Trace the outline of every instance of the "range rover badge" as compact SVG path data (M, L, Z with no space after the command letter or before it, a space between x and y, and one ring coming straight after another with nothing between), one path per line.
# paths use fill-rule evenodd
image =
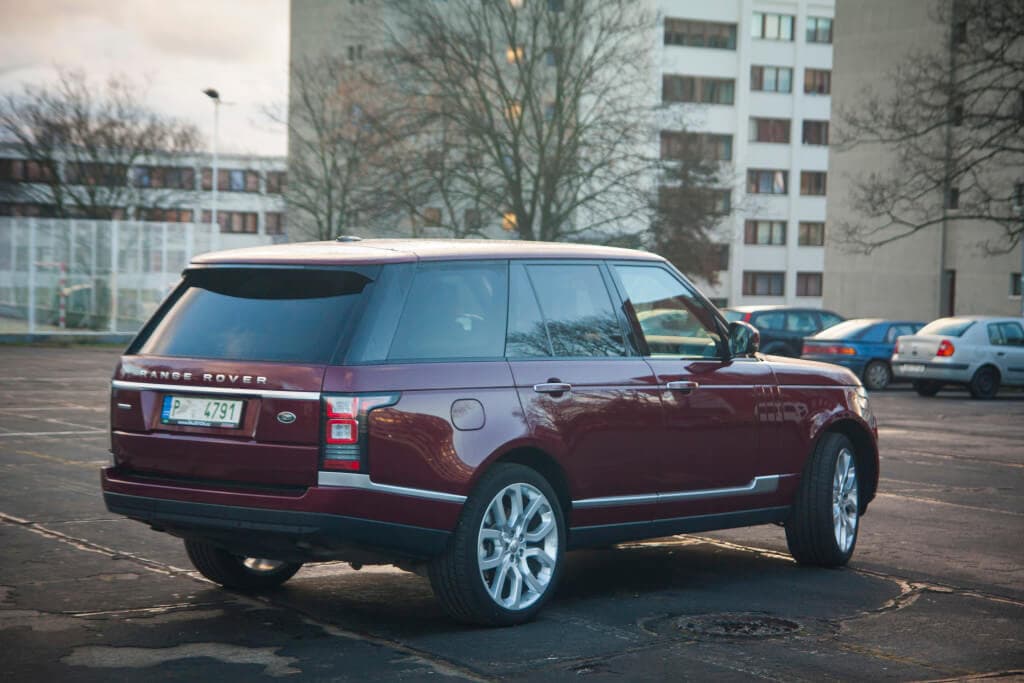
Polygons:
M296 421L296 416L294 413L287 411L283 411L277 414L276 419L280 422L284 424L290 424Z

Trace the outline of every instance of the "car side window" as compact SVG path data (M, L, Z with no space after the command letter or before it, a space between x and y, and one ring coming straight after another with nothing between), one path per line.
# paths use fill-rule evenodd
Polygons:
M544 264L525 266L526 276L534 292L543 324L537 326L535 318L531 325L528 297L519 303L513 313L517 321L510 328L506 348L520 355L540 355L523 351L540 351L550 344L550 357L617 357L627 355L625 337L599 266L592 264ZM517 280L517 291L525 286Z
M803 334L812 334L818 331L818 324L813 313L808 311L798 312L794 311L786 314L786 330Z
M550 341L533 287L523 265L512 263L510 270L510 284L508 329L506 338L505 355L510 358L521 357L553 357Z
M697 358L717 358L721 337L714 322L713 314L678 280L667 271L659 267L615 265L615 270L622 283L628 302L632 307L650 353L654 357Z
M1019 323L1007 322L1005 323L996 323L988 325L988 331L990 343L994 345L1005 346L1024 346L1024 330Z
M885 338L886 343L894 343L899 336L910 335L914 334L915 331L912 325L893 325L890 326Z
M414 278L388 354L388 361L489 358L499 358L503 356L507 306L507 262L467 263L420 263Z
M782 312L772 312L759 314L753 317L752 324L759 330L783 330L786 326L786 315Z

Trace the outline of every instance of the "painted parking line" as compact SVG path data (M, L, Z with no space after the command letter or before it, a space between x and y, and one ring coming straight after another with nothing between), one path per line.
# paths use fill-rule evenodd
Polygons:
M88 430L57 431L45 432L0 432L0 438L9 437L44 436L90 435L99 434L105 434L109 431L105 429L92 429Z

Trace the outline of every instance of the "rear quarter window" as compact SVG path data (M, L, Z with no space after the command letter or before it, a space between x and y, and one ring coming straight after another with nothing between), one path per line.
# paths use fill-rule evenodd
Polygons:
M159 356L237 360L295 362L322 364L330 360L346 332L354 325L357 305L371 279L367 274L344 270L320 270L240 267L203 269L187 272L179 289L135 342L129 352Z

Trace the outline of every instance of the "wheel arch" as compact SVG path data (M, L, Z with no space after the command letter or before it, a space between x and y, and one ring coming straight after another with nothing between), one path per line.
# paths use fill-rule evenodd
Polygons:
M818 443L827 433L837 433L847 437L854 446L857 470L862 474L857 478L865 485L861 493L860 510L861 514L865 513L869 503L874 499L877 491L879 475L879 456L876 439L869 428L855 419L847 417L834 421L823 428L817 436L812 445L811 453Z
M497 464L510 463L526 466L538 472L549 482L559 499L559 503L563 511L563 516L568 528L572 504L572 498L568 478L565 471L555 458L548 452L538 447L530 445L519 445L487 460L474 474L473 487L483 475Z

